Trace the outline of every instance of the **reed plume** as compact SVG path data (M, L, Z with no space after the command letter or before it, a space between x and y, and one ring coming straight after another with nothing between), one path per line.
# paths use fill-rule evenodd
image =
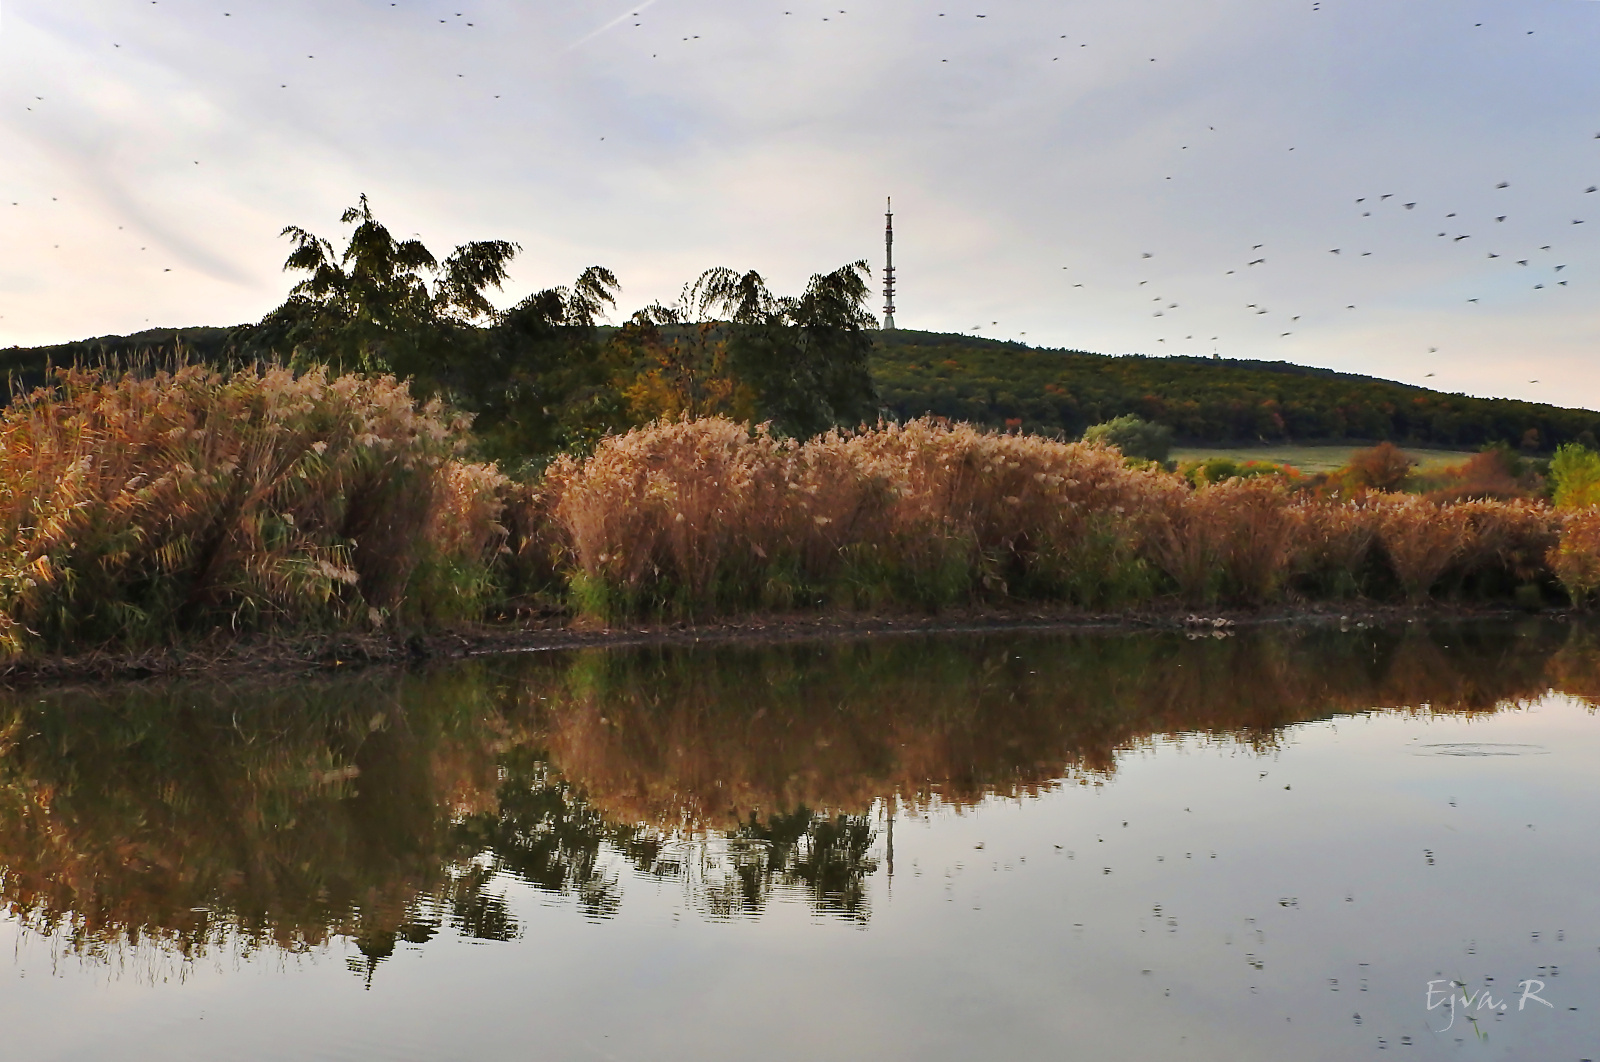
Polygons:
M455 463L467 424L447 417L437 403L419 406L393 377L330 376L320 368L298 375L281 368L253 368L227 373L192 364L169 371L114 375L104 370L61 370L53 383L15 400L0 416L0 634L5 653L160 640L186 630L322 626L374 622L425 602L408 594L419 564L472 566L497 535L499 474Z

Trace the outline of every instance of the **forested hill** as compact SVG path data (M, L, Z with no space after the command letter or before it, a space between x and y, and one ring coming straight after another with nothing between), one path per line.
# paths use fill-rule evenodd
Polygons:
M99 364L109 360L116 363L129 364L146 357L170 358L179 347L196 360L219 364L226 359L227 340L237 329L222 327L196 327L180 329L151 329L125 336L113 335L47 346L0 348L0 377L7 377L24 385L42 383L45 367Z
M1573 440L1592 445L1600 432L1600 413L1507 399L1470 398L1363 376L1283 363L1188 357L1111 356L1043 348L961 335L898 330L879 333L871 368L885 407L901 419L929 413L957 420L1077 436L1085 427L1129 412L1169 426L1181 440L1211 442L1381 440L1470 449L1492 442L1534 443L1543 451ZM231 328L162 329L46 347L0 349L0 372L33 384L41 379L44 365L99 361L109 355L125 361L143 354L169 355L178 340L200 361L223 360Z
M1077 435L1087 426L1130 413L1170 426L1181 440L1211 442L1381 440L1473 449L1486 443L1535 444L1540 450L1580 439L1590 446L1600 431L1600 413L1508 399L1484 399L1444 393L1374 378L1282 363L1189 357L1112 356L1040 348L967 336L899 330L882 333L872 369L884 404L902 419L928 413L955 419Z

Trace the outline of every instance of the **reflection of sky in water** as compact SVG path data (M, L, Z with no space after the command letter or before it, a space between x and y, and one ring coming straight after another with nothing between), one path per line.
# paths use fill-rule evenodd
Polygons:
M1492 715L1371 714L1292 724L1264 753L1229 739L1193 735L1150 739L1123 753L1105 784L1065 785L1034 795L896 807L891 877L888 822L882 800L850 821L866 830L842 841L860 870L856 917L829 905L805 875L814 848L840 840L798 823L781 838L673 834L643 850L624 835L603 841L585 879L610 883L609 903L587 908L581 890L540 890L483 855L459 862L452 874L494 873L485 890L516 925L509 942L475 940L445 925L425 944L400 941L367 981L349 970L365 959L347 937L297 956L266 948L248 960L219 947L191 965L139 954L140 969L56 956L41 937L16 932L15 961L0 1001L8 1051L20 1058L1025 1058L1348 1059L1409 1046L1410 1057L1592 1058L1600 961L1600 861L1592 826L1600 817L1600 726L1584 703L1556 694ZM1427 982L1450 977L1514 1002L1510 1013L1439 1033L1449 1014L1424 1011ZM740 867L776 861L759 908L739 907ZM1553 1008L1514 1009L1521 979L1540 978ZM1438 755L1450 747L1535 751L1540 755Z

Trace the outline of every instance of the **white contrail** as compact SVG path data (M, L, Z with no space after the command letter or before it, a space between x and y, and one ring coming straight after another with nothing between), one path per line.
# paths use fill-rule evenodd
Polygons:
M570 45L564 51L570 52L627 20L653 4L657 0L642 0L642 2L634 5L621 14Z

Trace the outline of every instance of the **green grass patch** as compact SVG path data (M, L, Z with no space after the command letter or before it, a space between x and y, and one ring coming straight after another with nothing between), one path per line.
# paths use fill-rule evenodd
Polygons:
M1291 465L1305 473L1330 472L1345 466L1353 454L1367 447L1344 444L1312 445L1289 445L1285 444L1242 447L1175 447L1170 454L1170 459L1179 463L1222 457L1241 463L1252 461ZM1461 464L1472 456L1472 452L1465 451L1403 447L1404 452L1418 459L1420 471Z

